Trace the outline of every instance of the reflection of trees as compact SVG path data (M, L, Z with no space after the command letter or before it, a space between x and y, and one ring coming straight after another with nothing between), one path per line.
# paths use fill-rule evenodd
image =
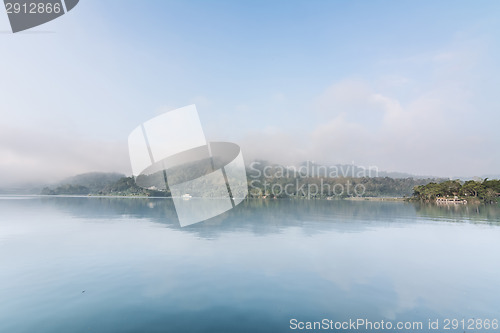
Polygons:
M188 228L206 235L215 236L221 232L239 230L251 231L256 234L282 233L289 228L298 227L308 232L317 233L324 231L351 232L360 232L369 228L370 222L381 223L387 223L396 222L399 216L415 216L415 210L411 204L390 202L361 202L337 200L336 201L320 200L274 199L247 199L235 208L219 216L198 224L193 225ZM220 225L225 228L213 228ZM304 226L313 226L309 228L301 228Z
M284 228L301 226L308 223L319 223L323 229L333 228L337 224L342 224L344 228L355 220L370 221L376 220L390 222L399 216L416 215L412 204L388 202L368 202L279 199L270 200L246 199L234 209L221 215L200 223L181 229L192 231L214 233L219 233L229 230L240 229L253 230L257 233L276 232ZM171 198L146 198L86 197L41 197L43 202L74 216L89 219L115 219L127 216L134 218L146 218L156 223L160 223L172 228L180 228Z
M171 224L177 224L177 218L172 200L168 198L149 198L127 197L41 197L40 200L45 204L52 205L61 210L73 216L89 219L116 219L128 216L135 218L161 218Z
M333 231L344 232L361 232L375 224L379 227L385 225L389 226L393 223L415 223L418 217L428 217L448 221L471 221L500 223L500 205L486 205L472 206L468 205L446 206L439 206L431 204L395 202L351 201L335 200L259 199L247 199L230 211L201 223L195 224L184 228L180 227L172 200L168 198L126 198L104 197L41 197L43 204L51 205L64 212L76 217L88 219L107 219L114 220L126 217L138 219L146 219L152 222L162 224L169 228L178 229L184 232L195 233L204 238L215 238L234 231L248 231L262 235L282 232L289 228L313 225L313 228L302 228L311 232Z
M478 222L484 222L486 221L494 223L500 223L500 205L481 204L475 205L463 205L459 204L455 205L452 204L448 205L438 205L430 203L414 203L418 217L419 216L437 218L454 219L457 221L464 222L464 220L471 222L477 221Z

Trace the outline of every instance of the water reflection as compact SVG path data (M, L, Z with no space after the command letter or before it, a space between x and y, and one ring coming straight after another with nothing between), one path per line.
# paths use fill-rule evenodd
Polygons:
M185 228L179 226L172 203L165 199L143 198L88 198L38 197L27 200L0 200L0 327L0 331L36 332L132 332L136 331L155 332L289 332L288 322L292 318L303 320L366 318L373 320L426 320L430 318L496 316L500 307L498 278L500 271L496 256L500 251L497 206L479 206L478 210L429 206L395 202L304 201L294 200L249 200L222 216Z
M199 225L192 225L182 229L188 232L200 232L204 230L212 232L225 232L229 230L248 229L260 233L274 232L283 228L294 226L299 227L309 223L315 223L315 227L320 230L337 229L347 231L357 231L365 229L369 223L376 221L387 224L415 222L422 219L455 222L500 223L500 205L440 205L417 203L395 202L303 200L287 199L266 200L252 199L247 199L235 208L219 216L210 219ZM53 207L72 216L90 219L97 218L116 219L125 217L146 218L154 222L176 229L180 228L174 205L171 199L165 198L66 197L39 197L40 204Z
M415 219L416 215L414 206L410 204L389 202L314 201L306 200L263 200L253 199L244 201L235 208L219 216L209 219L202 223L182 228L185 232L196 233L203 237L213 237L218 234L242 230L249 230L257 234L263 234L279 232L286 228L293 227L301 227L308 224L315 224L314 231L318 232L333 229L345 232L354 232L365 230L374 221L387 224L402 222L399 220ZM70 216L90 220L95 219L112 221L125 218L133 218L146 219L173 229L181 229L172 200L163 198L121 198L99 197L37 197L32 200L34 204L46 209L50 207ZM20 204L11 201L8 205L15 211Z
M450 221L480 223L478 222L491 223L500 223L500 204L494 205L487 204L473 205L452 204L448 205L442 205L419 203L414 204L417 214L420 216L432 218L445 219Z

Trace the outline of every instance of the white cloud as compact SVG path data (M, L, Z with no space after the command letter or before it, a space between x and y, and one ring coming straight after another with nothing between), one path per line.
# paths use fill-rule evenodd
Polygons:
M404 62L411 62L417 68L426 68L424 72L414 72L412 77L396 74L386 75L370 80L358 78L341 80L326 88L311 105L312 112L304 113L308 117L318 117L317 125L312 131L296 133L296 131L267 133L261 131L253 134L244 141L253 155L273 161L284 160L289 164L307 160L313 160L324 163L350 163L354 161L363 165L376 165L382 170L410 172L415 174L444 176L475 175L494 172L500 168L500 159L497 153L500 142L493 125L487 121L491 111L478 109L477 103L487 96L481 95L480 86L476 73L481 69L481 56L480 47L468 48L467 44L478 46L476 42L465 41L433 53L418 55ZM499 105L495 98L493 105Z
M0 131L0 171L0 186L7 186L19 184L53 182L80 173L95 171L130 173L130 169L126 142L101 142L56 135L40 131L15 129L1 126Z
M336 84L334 89L326 89L334 92L330 97L331 104L336 106L345 105L348 112L341 112L339 108L332 119L320 125L312 132L311 139L312 158L328 163L344 163L355 160L371 165L376 164L382 169L400 170L423 174L454 175L473 172L469 153L478 142L487 142L487 134L479 131L471 135L464 135L463 129L467 124L466 119L474 116L475 108L470 108L466 91L461 91L461 86L443 86L427 91L404 105L396 98L380 94L374 89L368 90L366 85L357 85L360 89L356 92L352 92L353 86L351 82L345 82L346 87L342 89L342 83ZM337 94L338 91L349 91L346 95ZM350 103L350 96L356 96L356 100ZM481 154L485 164L488 155ZM324 94L320 99L325 100Z

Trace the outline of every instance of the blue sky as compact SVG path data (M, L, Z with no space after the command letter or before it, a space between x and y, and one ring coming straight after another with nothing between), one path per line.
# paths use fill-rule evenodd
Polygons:
M246 159L261 158L289 164L309 159L324 163L352 163L388 170L443 176L469 176L500 172L499 143L500 104L498 100L500 45L500 1L113 1L81 0L78 6L63 17L23 33L12 34L4 11L0 12L0 154L1 184L10 181L50 180L80 172L115 170L130 174L127 150L127 135L139 124L165 111L196 103L208 139L233 141L241 144Z

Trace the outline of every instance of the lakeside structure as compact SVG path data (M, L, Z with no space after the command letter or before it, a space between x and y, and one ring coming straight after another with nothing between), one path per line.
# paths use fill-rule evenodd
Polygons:
M439 204L467 204L467 200L465 199L461 199L456 196L452 197L454 198L447 198L449 197L444 198L438 197L440 198L436 198L436 203Z

